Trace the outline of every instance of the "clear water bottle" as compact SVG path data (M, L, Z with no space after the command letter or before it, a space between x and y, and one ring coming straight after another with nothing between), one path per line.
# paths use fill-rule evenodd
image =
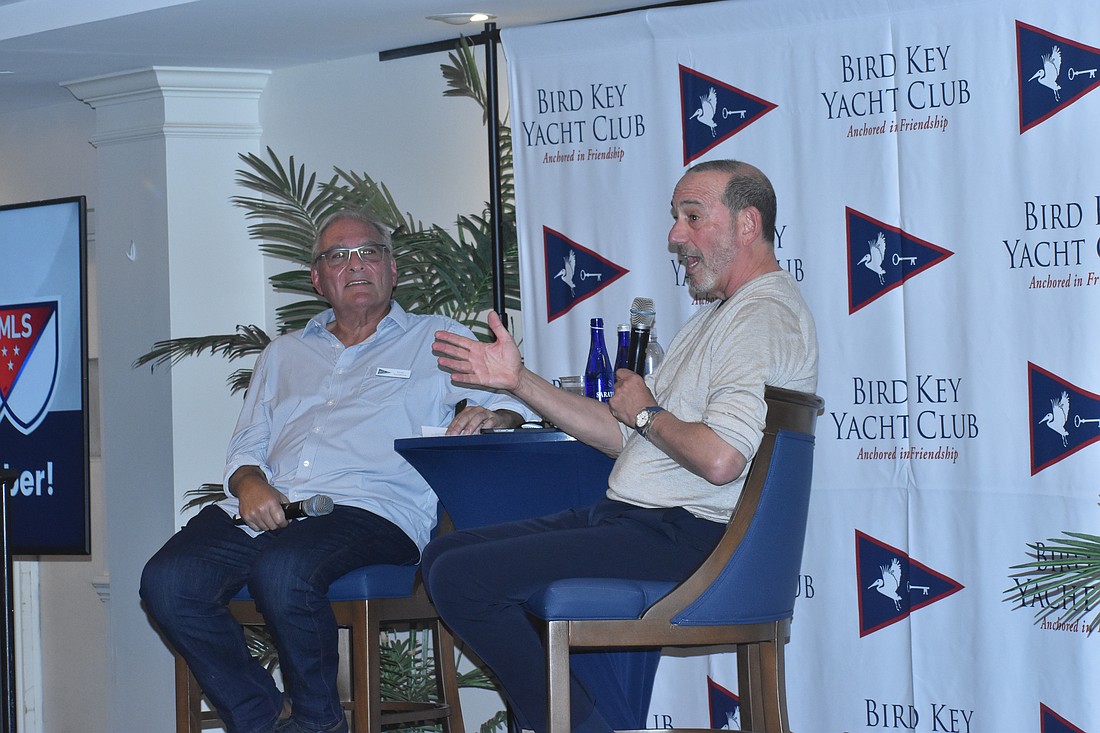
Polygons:
M618 342L616 359L614 368L616 372L620 369L626 369L629 357L630 326L627 324L619 324L617 334Z
M603 318L592 318L590 322L590 348L584 374L585 392L586 396L605 402L612 396L614 389L614 374L604 339Z
M665 356L664 348L658 343L655 328L650 334L646 350L644 372L643 376L647 376L657 368Z

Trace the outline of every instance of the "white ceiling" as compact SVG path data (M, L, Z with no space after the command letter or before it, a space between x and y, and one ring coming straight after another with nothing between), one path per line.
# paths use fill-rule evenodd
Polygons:
M494 14L499 29L653 6L657 0L0 0L0 113L41 106L73 99L62 83L113 73L157 66L274 69L371 54L481 33L484 25L454 26L425 18L430 15L479 11Z

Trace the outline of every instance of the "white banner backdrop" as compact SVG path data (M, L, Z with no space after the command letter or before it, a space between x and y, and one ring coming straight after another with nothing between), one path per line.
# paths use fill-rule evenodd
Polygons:
M506 31L521 249L524 349L527 365L551 378L583 371L591 316L604 317L610 341L636 295L656 300L658 337L665 346L694 308L666 240L671 189L690 163L713 158L743 158L768 173L779 195L777 257L798 280L817 319L822 355L819 391L827 405L818 427L814 498L787 668L792 728L800 733L890 729L921 731L1100 731L1100 635L1034 623L1049 598L1031 593L1023 610L1004 600L1014 565L1028 561L1027 546L1072 531L1100 534L1100 343L1095 336L1100 305L1100 92L1100 6L1089 1L835 2L738 0ZM718 656L703 660L663 659L647 722L653 727L721 724L737 686L732 658Z

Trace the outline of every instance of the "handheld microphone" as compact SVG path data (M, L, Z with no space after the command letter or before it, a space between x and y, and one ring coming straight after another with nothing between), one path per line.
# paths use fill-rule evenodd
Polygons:
M652 299L643 297L636 297L633 301L630 311L630 318L631 328L626 368L644 377L646 350L655 318L655 307Z
M328 514L333 511L334 503L330 496L322 495L315 495L309 498L283 505L285 516L288 521L304 517L314 517ZM234 525L243 525L247 522L239 515L235 515L234 520Z

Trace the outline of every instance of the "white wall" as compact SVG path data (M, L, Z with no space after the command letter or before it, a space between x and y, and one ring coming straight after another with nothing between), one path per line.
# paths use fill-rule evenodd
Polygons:
M334 166L367 174L386 183L400 207L421 221L451 228L456 215L480 213L488 196L487 136L477 104L465 98L443 98L445 84L439 68L445 53L381 63L373 56L274 72L259 102L263 145L272 147L283 161L290 155L327 180ZM147 630L135 630L136 640L153 639L137 656L125 641L108 642L112 603L132 608L137 598L110 598L110 572L104 551L109 541L120 551L130 545L129 528L152 522L168 531L182 520L177 510L182 493L194 486L149 487L150 492L173 491L174 502L164 502L166 517L112 516L109 525L118 536L105 537L103 470L93 462L93 555L89 558L49 558L41 560L42 730L51 733L72 731L126 733L139 729L170 730L173 707L170 655ZM75 99L71 103L0 116L0 202L5 203L85 194L92 212L89 228L94 242L97 176L102 176L92 144L97 112ZM239 397L230 397L227 390L217 389L194 395L186 407L187 421L173 420L175 426L199 420L205 406L216 417L196 435L163 436L169 446L163 461L181 461L181 456L210 453L208 435L228 436ZM109 344L111 334L136 326L146 315L136 306L126 318L92 323L92 357L97 356L100 330ZM491 699L474 703L466 718L474 728L492 713L497 702ZM201 278L194 281L188 303L203 297L216 304L221 294ZM222 460L220 440L216 455L203 458L201 467L189 469L200 482ZM122 408L130 395L103 393L104 410ZM211 313L207 334L235 322L231 315ZM269 303L267 327L272 327L274 306L280 302L265 286ZM172 313L172 324L195 323L190 313ZM141 678L141 690L156 690L133 700L134 680ZM192 483L178 467L168 469L179 483ZM136 578L113 579L130 592ZM286 268L280 263L267 263L267 275ZM143 708L141 724L128 711ZM148 378L157 383L166 378L163 371ZM91 301L98 301L93 271ZM126 508L112 503L112 512L125 514ZM196 175L195 187L209 185ZM156 338L189 334L165 332ZM186 266L215 266L206 261Z

